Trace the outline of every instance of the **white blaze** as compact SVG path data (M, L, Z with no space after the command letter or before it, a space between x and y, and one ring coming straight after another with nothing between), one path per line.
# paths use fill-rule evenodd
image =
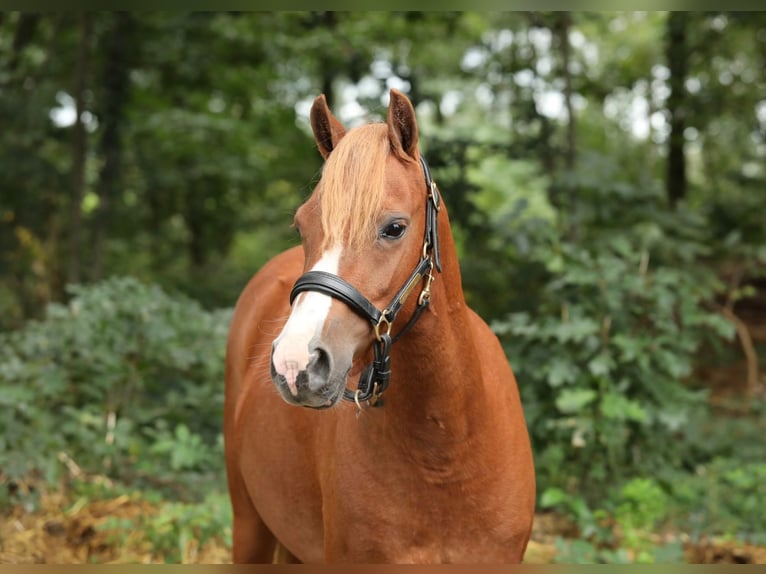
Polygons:
M332 297L316 292L311 291L302 293L297 297L287 322L275 342L273 356L273 364L277 373L285 377L288 386L293 396L297 395L296 380L299 372L306 369L311 358L309 343L322 329L332 303ZM311 270L337 274L342 250L341 246L337 245L324 253Z

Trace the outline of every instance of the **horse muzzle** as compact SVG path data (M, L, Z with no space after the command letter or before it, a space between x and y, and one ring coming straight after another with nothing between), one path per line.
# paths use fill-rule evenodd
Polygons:
M297 358L275 357L277 353L277 341L272 350L270 369L272 380L285 401L292 405L301 406L318 409L330 408L339 402L343 395L347 374L350 369L350 364L339 372L335 368L337 361L333 361L332 354L320 345L313 343L309 345L308 354Z

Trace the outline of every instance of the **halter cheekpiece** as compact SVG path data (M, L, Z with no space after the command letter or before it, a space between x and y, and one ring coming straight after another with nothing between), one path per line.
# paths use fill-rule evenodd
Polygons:
M438 212L441 206L440 196L425 160L421 154L420 161L424 173L427 193L426 198L426 215L424 239L421 259L405 283L385 309L380 310L347 281L337 275L322 271L309 271L298 278L291 291L290 300L291 305L299 293L312 290L330 296L343 302L359 315L369 320L373 327L376 339L373 344L374 360L365 368L360 377L357 390L344 389L343 398L359 405L366 400L371 406L382 405L381 396L390 382L391 370L390 350L392 345L411 328L430 303L434 267L441 273L438 239ZM395 336L391 336L391 326L408 297L421 282L426 282L419 296L417 306L409 321Z

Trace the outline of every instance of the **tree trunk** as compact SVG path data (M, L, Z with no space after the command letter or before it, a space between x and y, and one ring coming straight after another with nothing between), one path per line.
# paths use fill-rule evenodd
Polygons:
M129 54L134 48L131 36L133 17L129 12L119 12L114 17L112 32L108 39L103 75L103 99L105 103L102 113L103 134L99 146L102 165L99 175L98 188L99 203L94 226L91 280L99 280L103 274L104 247L111 218L111 209L119 182L122 151L121 127L124 117L124 112L129 90L129 75L130 67Z
M564 96L565 108L567 112L567 132L565 158L565 164L568 170L574 169L576 161L576 120L573 108L572 101L573 90L572 85L572 78L570 70L571 52L571 45L569 39L569 31L571 27L571 12L561 12L556 32L559 38L562 62L562 73L564 81Z
M205 238L204 182L191 182L189 192L186 199L185 213L184 214L189 236L187 243L187 250L191 267L193 271L197 272L201 271L207 262L207 246Z
M14 36L10 58L7 66L10 71L14 72L18 64L21 53L27 45L31 42L34 37L41 15L32 13L24 13L20 15Z
M510 129L509 154L512 159L511 151L520 138L520 127L522 115L521 111L523 107L522 91L516 81L514 75L519 68L519 41L512 41L509 46L509 62L507 70L504 70L504 75L508 78L510 95L509 100L509 111ZM519 34L518 29L514 29L514 34Z
M72 200L70 208L69 235L69 252L67 282L73 283L80 282L82 237L82 204L85 192L86 143L86 132L83 120L84 103L89 63L89 45L92 26L90 14L84 12L80 16L80 41L77 60L74 95L75 99L76 117L74 126L73 145L72 180Z
M556 158L552 143L553 131L550 120L539 111L535 97L535 89L533 86L530 103L530 120L540 122L540 127L538 139L535 145L537 149L544 173L549 174L553 174L556 169ZM526 41L530 51L531 55L529 66L532 70L536 70L536 64L538 60L538 56L536 48L530 37L530 31L534 25L537 25L537 16L533 14L528 15L530 24L525 31L527 36ZM550 198L554 206L558 203L556 199Z
M675 207L679 201L686 197L687 181L684 142L684 131L686 127L686 99L685 84L688 68L688 52L686 34L688 16L687 12L671 12L667 22L667 31L666 56L670 73L670 93L667 103L667 108L671 130L668 145L668 152L666 182L666 194L671 207Z
M573 108L572 99L573 91L570 67L571 55L571 47L569 36L572 21L571 12L560 12L555 32L558 37L561 56L562 74L564 81L564 101L567 114L566 139L566 145L564 155L565 167L568 173L575 169L576 161L576 120ZM578 236L577 213L577 188L569 182L566 187L568 192L569 214L570 225L569 223L568 236L571 241L576 241Z
M335 105L335 98L333 86L337 73L333 61L333 57L320 55L319 60L321 79L320 77L321 87L321 91L325 96L328 105L332 110ZM320 12L318 17L319 25L333 32L337 27L337 13L330 11Z

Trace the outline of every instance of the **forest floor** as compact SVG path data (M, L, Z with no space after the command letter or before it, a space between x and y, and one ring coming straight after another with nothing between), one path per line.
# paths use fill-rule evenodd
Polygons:
M103 498L78 495L63 488L51 490L40 484L1 485L9 489L23 489L26 496L13 498L28 501L17 503L5 511L0 519L0 563L36 563L59 564L86 563L153 563L165 561L169 557L157 550L156 541L145 533L129 526L139 517L151 517L162 512L162 501L150 502L139 494L123 494ZM762 368L753 382L752 361L748 364L741 340L732 344L733 355L738 358L725 365L706 366L702 376L710 390L711 405L727 416L739 416L731 408L732 400L742 408L747 409L747 400L763 396L766 388L766 368ZM739 563L766 564L766 547L755 546L730 540L706 540L693 542L683 534L657 534L658 544L671 536L682 543L684 560L689 563ZM555 513L537 514L532 536L525 559L526 563L550 563L556 560L558 539L570 540L577 537L577 529L573 524ZM182 562L210 564L230 562L230 548L221 537L213 537L201 544L193 535L174 542L174 556ZM752 346L763 356L762 350L766 344L766 288L747 304L737 309L737 316L747 324ZM222 496L222 505L229 502Z
M123 520L130 524L137 516L149 516L160 512L160 507L138 497L127 494L104 500L84 501L55 491L39 493L38 508L33 512L26 512L20 503L0 523L0 563L34 563L57 564L96 563L155 563L164 561L165 557L158 553L151 539L139 531L116 532L107 526ZM689 563L727 563L766 564L766 548L729 541L710 540L700 543L692 543L687 540L683 544L685 561ZM553 513L537 514L532 537L525 558L526 563L552 563L557 553L556 537L568 538L576 535L576 529L565 519ZM195 539L188 539L181 550L182 563L215 564L231 562L230 548L220 539L213 538L200 546Z

